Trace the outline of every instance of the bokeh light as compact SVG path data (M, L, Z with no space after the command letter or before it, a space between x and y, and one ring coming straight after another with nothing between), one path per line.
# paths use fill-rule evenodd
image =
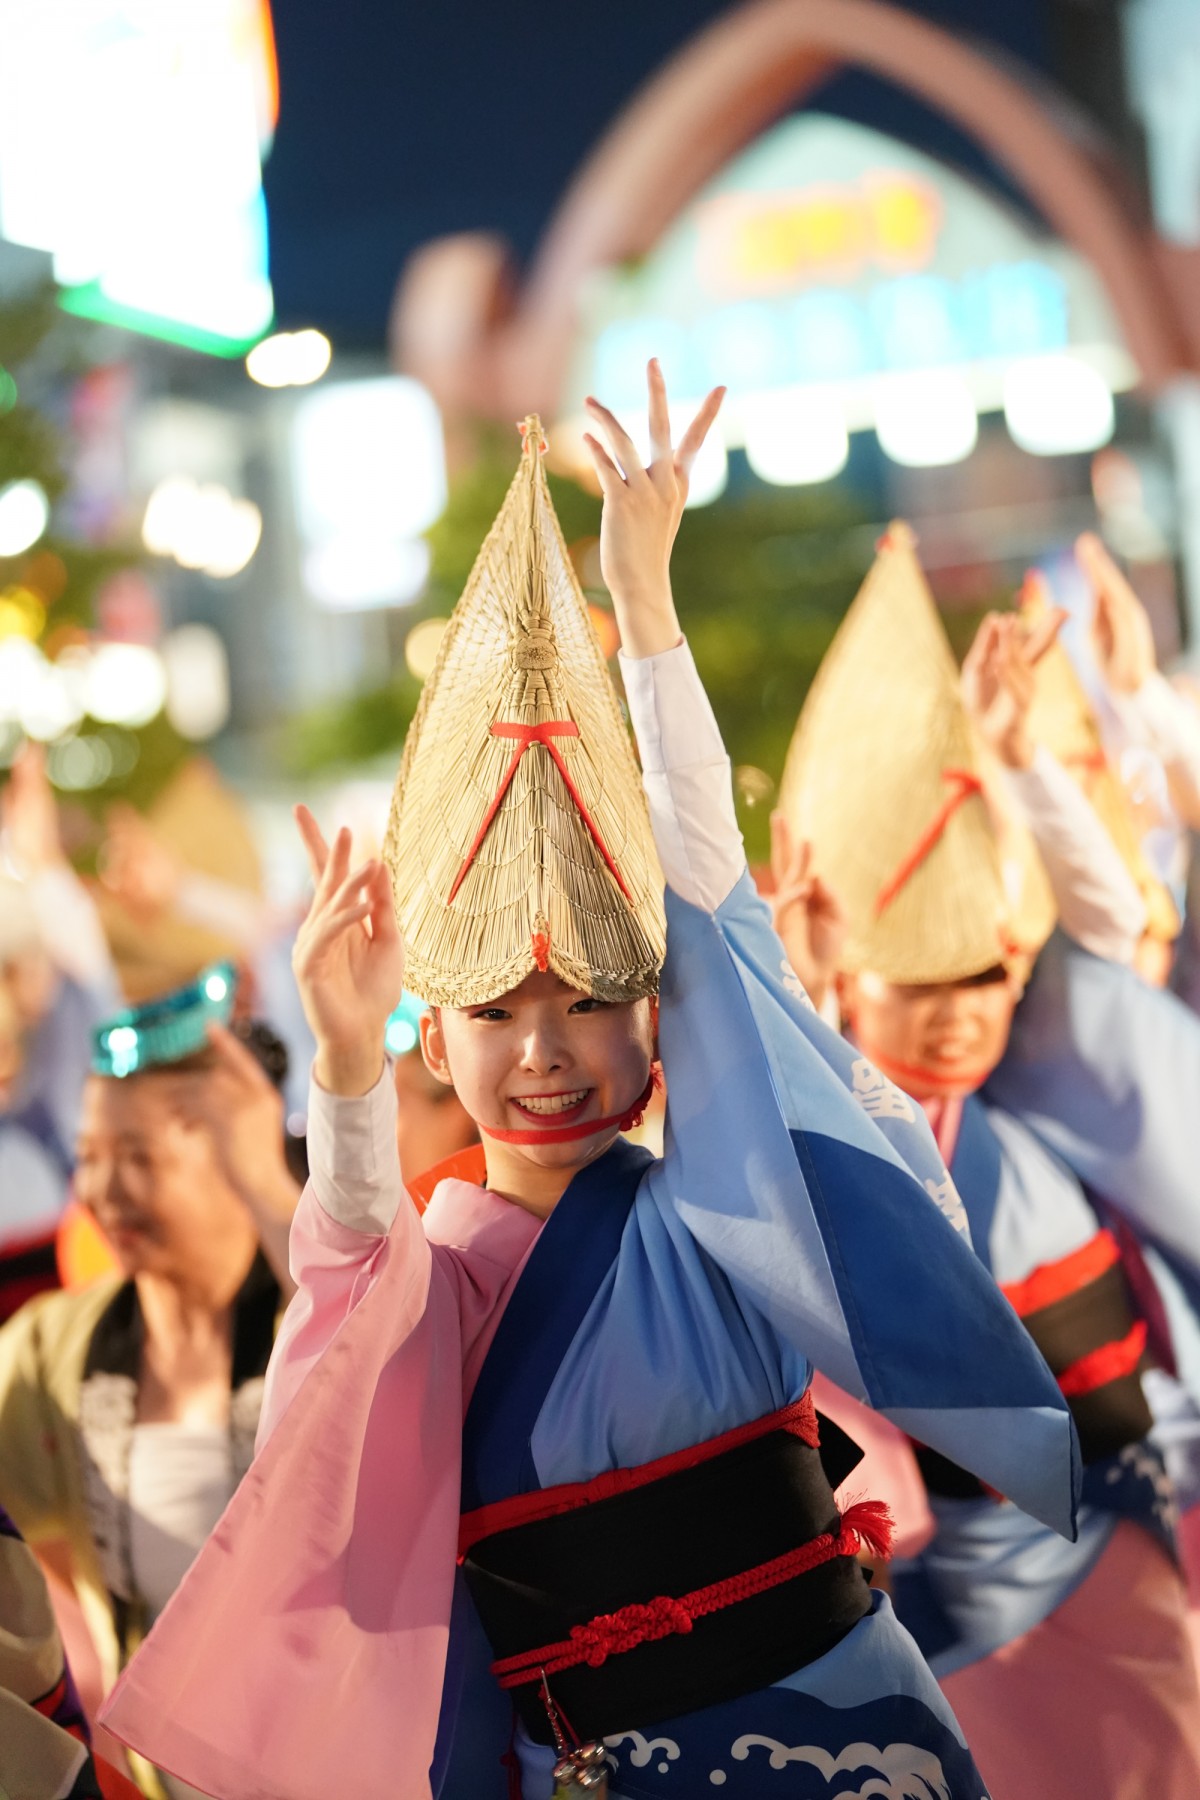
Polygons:
M33 480L19 480L0 489L0 558L19 555L36 543L46 529L50 511L47 495L39 483Z
M277 333L263 340L248 353L245 360L246 371L258 385L274 389L311 384L320 378L330 366L332 349L329 339L317 329L306 329L301 331Z
M410 671L416 679L423 681L432 673L448 621L445 617L424 619L413 627L406 637L404 648L405 661Z

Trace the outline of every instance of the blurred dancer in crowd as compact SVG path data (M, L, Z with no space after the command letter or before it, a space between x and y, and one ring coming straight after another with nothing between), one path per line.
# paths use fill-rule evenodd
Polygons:
M1028 733L1038 656L1048 653L1057 619L1031 632L1017 616L985 620L960 680L906 529L895 526L829 653L800 718L781 797L790 826L812 842L811 861L846 911L840 995L849 1030L864 1055L856 1081L865 1110L923 1107L952 1173L939 1202L965 1211L974 1244L1054 1369L1077 1421L1086 1468L1078 1542L1066 1543L930 1449L918 1451L938 1529L913 1568L896 1570L895 1596L975 1745L994 1800L1051 1792L1057 1800L1132 1800L1147 1793L1183 1800L1200 1785L1200 1704L1173 1550L1170 1487L1154 1444L1143 1367L1148 1343L1172 1357L1162 1304L1146 1272L1139 1236L1198 1257L1200 1204L1177 1176L1180 1128L1123 1113L1123 1151L1106 1144L1106 1113L1168 1083L1178 1109L1200 1077L1200 1031L1170 997L1151 992L1132 971L1147 915L1136 885L1074 779ZM985 798L972 725L1033 832L1060 924L1037 963L1030 993L1014 1014L1031 948L1020 898L1005 888L993 806ZM1030 1092L1027 1069L1044 1049L1047 1012L1060 1025L1049 1063ZM1135 1025L1152 1008L1161 1034L1160 1059L1148 1059ZM1196 1040L1173 1066L1169 1047L1182 1022ZM1061 1084L1081 1092L1084 1106L1051 1106ZM1110 1010L1102 1030L1088 1014L1102 998Z
M304 814L318 891L297 945L296 969L318 1043L310 1127L312 1170L291 1244L300 1289L273 1364L261 1452L222 1526L108 1705L110 1727L214 1794L395 1800L485 1800L595 1790L626 1796L808 1794L813 1763L875 1786L978 1800L985 1787L948 1707L853 1552L884 1546L884 1518L868 1500L839 1509L832 1494L856 1455L830 1431L822 1464L808 1386L814 1361L1070 1531L1076 1447L1067 1409L1040 1357L930 1193L947 1179L923 1119L866 1116L854 1095L853 1054L813 1013L754 892L734 814L729 762L676 619L667 572L692 460L717 409L714 394L675 453L661 374L651 365L651 469L611 414L592 402L593 452L605 496L601 542L650 809L548 497L538 421L528 420L521 468L452 622L404 752L387 857L352 874L346 832L329 849ZM488 1187L443 1181L420 1222L401 1188L382 1035L403 978L435 1008L422 1025L428 1066L459 1092L485 1139ZM660 1048L671 1110L662 1160L620 1140L651 1094Z
M403 1181L411 1190L416 1180L479 1144L479 1132L452 1088L439 1081L427 1068L419 1046L420 1022L426 1007L412 995L405 993L386 1024L385 1045L392 1058L392 1073L396 1096L396 1141ZM465 1168L456 1168L455 1173L466 1173Z
M232 973L217 967L183 992L117 1016L96 1034L78 1144L77 1194L96 1217L120 1271L77 1293L47 1294L30 1303L0 1331L0 1499L31 1541L66 1539L76 1589L109 1686L177 1585L249 1466L282 1292L288 1292L287 1235L298 1191L284 1164L281 1083L285 1067L279 1040L257 1025L240 1040L219 1025L232 1004ZM138 1772L147 1794L161 1794L156 1776L145 1767ZM189 1792L165 1779L168 1794Z
M33 1294L56 1285L55 1237L69 1188L80 1105L94 1027L119 1001L115 972L94 907L63 853L56 806L40 746L29 745L16 760L0 801L0 1093L0 1320Z
M0 1794L12 1800L137 1800L138 1790L110 1764L91 1755L90 1732L62 1647L44 1575L7 1514L0 1507Z

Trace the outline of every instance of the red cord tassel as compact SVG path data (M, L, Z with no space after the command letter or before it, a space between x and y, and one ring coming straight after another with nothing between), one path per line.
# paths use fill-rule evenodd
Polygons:
M885 1561L891 1557L895 1545L896 1527L890 1508L883 1502L869 1499L854 1503L841 1516L842 1535L851 1532L857 1535L861 1547L871 1555Z

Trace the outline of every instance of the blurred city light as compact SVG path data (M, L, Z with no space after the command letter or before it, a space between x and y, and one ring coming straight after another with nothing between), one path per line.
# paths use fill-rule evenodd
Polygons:
M206 625L194 623L179 627L165 638L161 650L167 685L166 710L168 720L179 734L190 741L200 741L214 736L227 722L230 710L230 681L228 659L223 641L217 633Z
M10 483L0 490L0 557L14 557L28 549L41 537L49 521L49 503L43 488L34 480L21 480Z
M969 386L958 371L932 369L884 378L875 389L875 426L881 449L896 463L912 467L936 467L958 462L970 454L978 438L978 415Z
M47 771L52 784L65 791L83 791L101 786L113 775L113 758L111 749L105 738L96 734L82 734L50 746L47 762Z
M445 617L425 619L415 625L406 638L404 648L405 661L410 671L416 679L423 681L432 673L448 621Z
M82 720L85 709L80 684L71 674L46 661L39 651L37 663L31 666L18 706L17 715L22 728L30 738L49 743L74 730Z
M1109 384L1098 370L1078 357L1062 354L1023 359L1010 364L1004 382L1004 410L1009 433L1021 448L1036 455L1054 455L1094 451L1109 442L1115 429L1115 408Z
M307 329L292 333L277 333L263 340L250 351L245 359L247 372L254 381L265 387L274 389L311 384L320 378L329 367L332 351L329 339L317 329Z
M403 604L418 596L428 575L429 553L420 536L440 515L446 503L447 483L441 416L429 392L416 381L396 376L327 384L298 402L292 428L292 469L297 525L306 548L302 563L306 585L317 603L337 609Z
M150 497L143 520L142 537L147 549L156 554L172 557L182 567L200 570L216 578L229 577L241 571L251 560L262 535L262 514L250 500L236 498L218 483L199 483L187 476L170 476L159 483Z
M163 660L155 650L143 645L107 642L93 653L87 669L84 691L87 714L100 721L135 727L147 724L162 710L166 698L167 682Z
M226 355L241 355L269 326L273 314L260 160L270 143L277 97L273 40L267 0L212 5L130 5L118 0L37 0L0 0L0 37L4 44L5 95L0 114L0 227L8 240L52 253L65 309ZM53 95L45 80L54 71Z
M799 485L829 480L843 469L850 453L844 406L836 389L832 388L790 388L746 396L739 409L744 432L746 457L753 471L764 481L777 485Z
M381 534L360 539L346 534L310 548L304 555L302 567L305 584L315 600L331 610L353 610L366 607L407 604L419 596L427 580L431 561L429 546L421 539L392 539Z

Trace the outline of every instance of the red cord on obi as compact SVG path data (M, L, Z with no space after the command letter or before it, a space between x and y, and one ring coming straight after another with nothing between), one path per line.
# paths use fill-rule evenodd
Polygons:
M890 1555L896 1530L888 1507L880 1501L861 1501L842 1514L838 1534L824 1534L771 1561L678 1598L660 1594L644 1604L633 1604L573 1628L567 1639L494 1662L491 1669L505 1690L543 1679L583 1663L598 1669L610 1656L624 1654L644 1643L691 1632L697 1620L775 1587L837 1557L855 1555L861 1547L881 1559Z

